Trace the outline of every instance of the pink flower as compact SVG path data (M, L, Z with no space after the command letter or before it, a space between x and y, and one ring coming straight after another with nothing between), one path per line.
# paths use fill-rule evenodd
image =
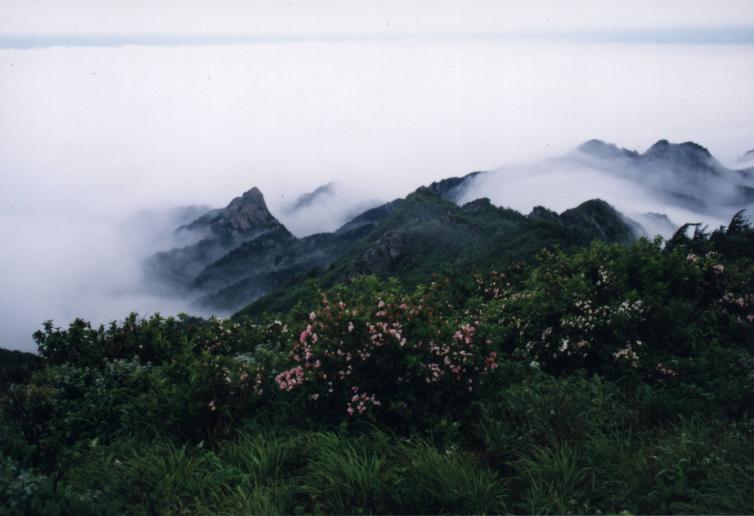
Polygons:
M354 327L354 323L349 321L347 328L349 333L351 333L353 331Z
M300 366L289 370L282 372L275 377L275 381L281 390L290 391L298 385L302 384L304 380L304 374L303 370Z
M316 318L316 313L312 311L309 315L309 319L312 321L314 321Z

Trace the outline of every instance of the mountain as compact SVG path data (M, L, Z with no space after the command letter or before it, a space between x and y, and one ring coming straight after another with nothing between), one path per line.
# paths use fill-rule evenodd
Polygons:
M754 148L744 153L737 161L737 163L746 167L754 167Z
M390 205L367 211L333 233L321 233L300 238L287 234L271 233L249 240L216 261L206 266L191 284L191 288L212 293L201 298L199 302L206 307L233 310L265 294L291 277L329 266L335 260L347 252L353 244L366 235L385 217L390 213Z
M297 237L269 212L261 192L254 187L222 209L212 210L176 230L177 234L188 233L197 239L189 245L156 254L146 263L153 277L193 298L206 309L232 311L251 303L243 313L259 313L266 310L282 310L296 302L303 284L326 287L364 273L396 277L408 285L429 280L434 272L451 267L469 268L532 258L538 250L549 246L572 247L584 245L594 240L627 244L641 235L672 234L676 226L663 212L642 211L626 216L609 203L595 198L558 213L537 205L526 216L489 199L513 183L489 181L495 177L506 178L498 172L477 172L436 181L404 197L361 212L333 231ZM668 207L681 206L693 213L715 212L721 206L744 207L754 201L752 171L727 169L704 147L692 142L675 144L662 139L642 153L597 140L589 140L568 155L545 163L556 172L577 166L622 179L620 185L632 183ZM302 214L333 201L334 183L329 183L298 197L291 209ZM559 195L565 199L575 197L567 190Z
M687 209L704 213L714 213L722 206L738 207L754 203L754 169L730 169L721 164L706 148L694 142L672 143L664 139L658 141L643 153L620 148L614 145L597 140L590 140L577 148L571 159L608 173L634 181L664 197L671 203Z
M326 202L332 200L335 194L335 188L334 183L330 182L316 188L315 190L299 195L292 204L291 204L283 209L287 212L293 212L308 207L317 202Z
M239 315L258 315L265 312L281 312L290 308L303 298L312 294L311 289L326 288L360 274L373 274L398 278L405 284L412 285L431 280L434 273L451 268L463 270L532 258L541 249L549 246L572 247L584 245L595 239L611 242L628 243L637 237L633 226L625 221L624 217L602 200L589 201L560 215L541 208L526 216L513 210L496 207L485 197L460 206L443 198L435 187L421 187L405 198L392 202L386 215L368 234L358 240L326 269L316 273L294 277L240 311Z
M428 188L436 192L443 198L449 201L457 202L463 193L464 189L470 184L473 179L485 173L481 171L474 171L462 177L454 177L431 183Z
M273 240L292 238L290 233L268 210L262 193L255 187L232 200L228 206L222 209L211 210L192 222L177 229L176 233L181 236L189 236L197 241L189 245L153 255L145 262L145 268L149 276L173 287L187 287L209 265L237 247L246 242L263 236Z
M638 226L629 222L605 202L594 200L562 213L540 216L536 210L528 217L509 209L495 207L485 197L460 206L454 202L468 183L481 173L476 171L466 176L446 179L421 188L407 196L365 211L334 231L297 238L268 211L262 193L255 187L234 200L225 209L211 210L175 231L179 234L189 233L199 239L190 245L153 255L146 264L150 274L165 286L196 298L201 306L215 310L235 310L263 296L275 296L280 287L310 276L325 285L360 274L392 275L411 283L427 280L436 271L452 266L473 267L481 264L527 258L543 247L551 245L583 245L594 239L612 242L629 242L639 234ZM278 296L282 304L295 297L294 288Z
M460 204L487 196L496 206L507 206L526 213L539 204L560 212L589 199L603 199L629 218L641 225L643 234L651 238L658 234L670 238L679 225L691 220L715 227L725 223L738 209L754 207L754 168L731 168L722 164L705 147L694 142L673 143L663 139L656 142L643 152L628 149L592 138L565 154L532 162L514 163L466 178L460 186L453 189L453 199Z
M597 139L591 139L577 147L578 152L598 158L603 159L634 159L640 156L638 152L620 148L614 144L610 143L607 143Z
M214 309L231 310L259 297L292 276L327 266L347 251L353 243L370 231L391 212L391 203L366 211L333 233L320 233L298 239L269 212L262 193L255 187L232 201L226 208L211 210L190 223L175 230L178 235L193 235L198 240L190 245L154 254L146 261L145 267L151 278L165 289L187 293L197 298L200 305Z
M329 182L315 188L314 190L300 194L293 201L283 205L280 211L280 219L293 234L302 237L325 231L332 232L367 210L384 204L386 200L369 196L365 197L363 190L356 188L350 188L341 182Z

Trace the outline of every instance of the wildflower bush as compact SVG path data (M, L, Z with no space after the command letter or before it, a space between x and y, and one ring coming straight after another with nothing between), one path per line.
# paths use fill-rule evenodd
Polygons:
M543 251L529 264L517 263L437 275L431 283L414 288L373 277L355 277L282 314L272 313L256 319L140 318L135 315L102 328L77 319L65 330L46 322L38 333L39 359L25 360L22 373L9 372L0 399L0 512L11 514L161 512L215 513L373 512L750 513L754 508L754 232L741 216L713 234L681 232L668 242L641 240L629 246L594 243L575 252Z
M375 292L372 305L348 302L337 292L334 302L323 296L320 309L310 312L305 326L291 346L292 367L281 372L274 379L282 392L300 393L322 413L347 419L361 417L376 419L378 414L397 424L418 424L428 417L438 417L447 412L463 410L482 387L486 376L497 368L497 356L490 341L478 337L479 321L469 314L449 313L448 307L438 307L429 296L399 296ZM362 292L372 286L369 281L362 281L357 288Z

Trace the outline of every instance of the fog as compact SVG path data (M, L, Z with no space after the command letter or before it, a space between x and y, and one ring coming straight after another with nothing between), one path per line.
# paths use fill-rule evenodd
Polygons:
M457 199L460 204L487 196L494 204L511 208L527 214L536 206L544 206L559 213L590 199L600 198L608 202L623 214L641 225L649 238L659 235L669 239L677 228L686 223L701 223L711 230L727 224L735 213L742 209L753 212L751 203L742 201L737 188L738 184L750 187L754 186L754 172L748 180L737 178L728 182L726 177L713 177L708 180L692 177L691 173L679 177L663 167L642 166L637 170L631 169L631 164L613 160L596 159L573 150L564 156L527 163L511 164L473 178ZM664 215L673 224L668 224L666 220L658 221L655 215Z
M229 45L0 48L0 315L0 347L33 350L30 334L47 318L62 326L78 315L98 323L123 317L130 311L171 314L192 309L180 300L147 294L138 263L149 253L175 245L172 228L187 216L174 208L193 205L222 206L254 185L261 189L273 214L299 236L335 228L362 207L401 196L436 179L563 155L587 139L598 138L642 151L659 139L699 142L725 163L733 164L754 142L754 47L746 45L657 45L502 39L436 39L312 41ZM695 214L668 207L639 186L581 166L553 175L527 173L531 168L516 165L473 194L525 211L537 203L560 211L591 197L602 197L631 212L660 211L679 224ZM298 196L332 182L336 186L331 197L297 213L289 208Z
M330 232L334 231L363 212L392 200L382 192L376 191L371 194L359 188L357 183L345 184L341 182L330 182L319 186L311 192L306 192L289 202L284 202L278 211L277 217L295 236L302 237L321 232Z

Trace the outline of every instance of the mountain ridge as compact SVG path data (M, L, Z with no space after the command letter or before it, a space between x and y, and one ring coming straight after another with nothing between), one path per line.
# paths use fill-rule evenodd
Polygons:
M235 310L277 289L293 278L316 277L326 285L360 274L396 275L411 283L426 279L430 271L451 264L466 266L497 260L524 259L543 247L581 245L594 239L625 244L648 233L639 222L623 214L602 199L588 200L559 214L544 207L536 207L527 215L494 205L483 196L461 204L464 194L473 182L496 172L476 171L462 176L446 178L418 188L406 196L369 209L352 218L333 231L298 238L269 212L262 192L255 186L233 200L224 208L210 211L175 231L197 233L202 238L192 245L156 254L148 262L155 277L162 275L184 292L193 293L203 307ZM651 186L653 173L664 178L681 174L704 177L705 171L711 172L706 180L720 181L725 169L706 148L693 142L675 143L660 139L642 154L594 138L578 146L574 153L602 162L618 163L624 168L615 173L639 175ZM700 203L698 198L673 189L671 183L663 192L680 203ZM672 224L665 214L645 213L642 219L665 228ZM306 202L331 192L333 183L328 183L297 199Z

